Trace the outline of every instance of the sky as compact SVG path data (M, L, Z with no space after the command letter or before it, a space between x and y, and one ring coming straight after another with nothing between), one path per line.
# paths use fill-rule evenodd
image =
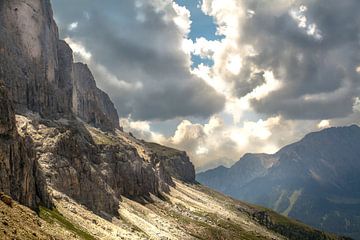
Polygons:
M101 1L73 0L52 0L55 19L58 23L60 35L73 49L75 60L87 63L94 75L98 86L109 94L120 114L120 124L139 138L187 151L198 172L221 165L230 166L246 152L259 152L274 153L283 146L300 139L307 133L329 127L356 124L360 124L360 14L360 0L339 0L279 0L275 1L259 0L111 0Z

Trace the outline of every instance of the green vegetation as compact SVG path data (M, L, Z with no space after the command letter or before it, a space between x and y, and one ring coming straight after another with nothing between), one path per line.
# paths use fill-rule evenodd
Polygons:
M52 210L44 207L40 207L39 212L39 216L46 221L50 223L54 223L55 222L64 228L72 232L78 236L85 240L94 240L97 238L95 238L87 232L83 230L79 227L74 225L74 224L69 221L63 216L55 209Z

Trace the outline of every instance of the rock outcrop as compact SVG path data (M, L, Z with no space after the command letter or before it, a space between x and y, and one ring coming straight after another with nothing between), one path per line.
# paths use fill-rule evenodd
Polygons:
M29 1L14 0L12 1L0 1L0 79L4 80L17 114L26 114L30 111L39 114L42 118L53 119L65 118L70 119L75 116L104 130L111 130L119 127L117 112L108 95L96 87L95 81L85 65L73 63L73 54L71 48L63 41L59 39L57 26L53 19L53 14L49 0L39 0Z
M50 1L42 1L38 0L30 1L25 1L16 0L12 1L0 1L0 79L4 80L17 113L25 114L29 111L38 112L42 117L51 118L69 117L71 114L71 94L68 88L71 83L71 79L60 79L59 72L63 72L59 65L58 42L59 44L58 30L53 18Z
M4 79L6 87L2 90L10 92L9 97L2 96L7 105L2 105L1 114L3 122L1 126L3 166L1 170L1 189L26 205L36 207L37 199L50 204L44 194L48 191L42 185L68 195L98 214L107 215L117 215L119 201L122 195L144 201L152 194L161 197L162 192L167 192L170 186L174 186L173 177L192 183L195 177L194 168L185 153L163 147L160 153L133 137L119 130L118 114L108 95L97 88L95 80L87 65L73 62L73 52L66 42L59 40L57 27L54 21L49 0L36 0L32 1L14 0L0 2L0 55L0 79ZM16 121L10 105L15 106L15 111L18 115Z
M163 164L164 169L172 176L182 181L190 183L195 183L195 170L193 165L186 153L186 152L167 147L154 143L147 143L145 142L143 143L151 154L152 158L156 159Z
M47 206L51 206L51 202L48 197L45 185L33 152L31 139L26 137L23 138L19 136L17 131L14 111L8 97L7 92L1 81L0 84L0 163L0 191L2 191L23 204L35 209L40 201Z
M193 166L184 152L160 146L168 155L167 159L163 153L155 153L154 148L149 147L146 143L135 138L130 135L119 130L112 132L104 132L99 129L75 120L67 121L61 120L57 121L41 119L35 116L17 116L17 122L19 134L30 138L37 153L37 159L46 178L46 182L49 187L65 194L102 216L118 214L118 206L122 195L141 201L147 201L151 194L160 197L169 190L169 186L174 186L173 177L190 182L194 181L195 175Z
M73 64L74 82L72 107L75 114L81 119L87 123L104 130L109 130L113 129L117 126L119 126L119 118L116 110L108 95L99 89L97 88L95 80L87 65L80 63Z

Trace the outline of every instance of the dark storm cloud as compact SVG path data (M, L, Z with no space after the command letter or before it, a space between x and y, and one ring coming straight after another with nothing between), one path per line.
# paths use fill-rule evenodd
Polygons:
M256 11L254 16L246 20L241 38L241 44L252 44L259 55L246 58L247 64L251 63L261 69L272 70L276 79L281 80L282 86L279 90L272 92L265 98L251 101L255 111L271 115L279 114L292 119L325 119L346 116L352 112L352 107L355 97L360 95L360 75L355 70L360 64L360 1L356 0L340 1L336 0L302 1L294 1L293 5L289 7L280 6L284 1L279 1L278 8L273 1L252 0L254 1L245 1L247 8ZM305 26L299 28L299 23L290 13L295 10L306 18ZM240 84L250 78L251 71L243 76ZM250 91L237 91L238 96L243 96ZM306 10L301 13L299 11L301 5L306 6Z
M195 116L206 117L216 112L221 111L224 105L224 98L220 96L210 87L201 80L190 74L188 58L181 49L182 40L184 33L172 21L167 20L177 15L170 4L164 8L157 8L155 1L151 4L147 1L138 1L130 0L122 1L110 0L106 1L64 0L52 0L55 16L59 26L62 38L68 37L81 43L92 55L93 61L88 63L95 75L98 85L108 93L113 100L121 116L131 115L133 119L149 120L154 119L169 119L180 116ZM67 27L73 22L77 22L77 26L74 30ZM109 74L113 75L119 84L109 79ZM99 68L99 63L107 69L106 75L103 68Z

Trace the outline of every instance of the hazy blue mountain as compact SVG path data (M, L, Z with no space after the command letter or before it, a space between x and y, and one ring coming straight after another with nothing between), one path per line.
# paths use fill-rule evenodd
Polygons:
M286 146L273 155L263 154L245 154L239 161L229 168L220 167L198 174L197 181L239 199L266 206L275 210L287 216L293 217L313 226L326 230L348 235L360 240L360 127L354 125L347 127L330 128L317 132L308 134L300 141Z

